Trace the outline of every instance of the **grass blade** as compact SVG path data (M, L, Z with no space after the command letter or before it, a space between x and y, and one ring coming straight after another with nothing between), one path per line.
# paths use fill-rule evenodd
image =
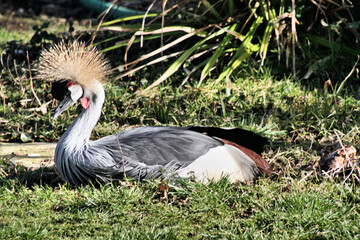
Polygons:
M345 46L341 46L341 45L333 41L329 41L329 40L323 37L307 34L306 37L308 37L310 40L315 42L319 44L327 47L331 49L342 50L345 52L343 53L350 54L356 56L360 54L360 51L357 51L351 48Z
M127 67L127 66L136 64L141 61L145 60L158 54L172 47L189 38L203 31L212 26L213 25L209 25L209 26L199 29L193 32L187 34L179 38L168 44L164 45L164 46L153 51L147 54L132 62L125 64L122 66L120 67Z
M216 82L217 83L226 77L229 77L234 70L238 67L243 60L247 58L254 52L258 51L260 47L257 45L253 45L251 42L252 38L253 38L256 31L260 24L262 23L263 17L258 17L253 24L247 33L245 37L245 39L232 58L228 64L227 68L220 75Z
M219 13L209 2L205 0L205 1L202 2L203 4L208 10L209 11L215 16L218 20L222 18L221 17Z
M232 16L233 16L235 11L235 7L234 0L228 0L228 7L229 15Z
M187 75L184 79L181 85L182 86L186 83L189 78L190 78L191 74L195 72L201 68L207 63L207 59L203 61L199 64L194 67L193 68L190 72L189 71ZM198 87L200 87L200 83L201 84L199 81Z
M260 49L261 65L265 64L264 63L265 57L266 59L267 52L271 37L271 34L273 30L273 24L272 22L268 22L268 23L265 30L261 43Z
M127 39L125 40L117 42L115 45L109 47L102 50L100 51L102 52L106 52L111 51L118 48L122 47L127 46L129 39ZM153 36L149 36L144 39L147 40L156 39L160 37L161 36L155 35ZM134 39L134 43L136 43L140 42L140 39L136 39L135 41Z
M233 35L229 34L227 34L223 39L219 46L215 51L211 58L209 59L207 63L203 69L201 73L200 82L199 84L202 84L201 83L206 76L210 73L210 71L215 64L218 58L224 54L224 51L233 37ZM237 26L238 28L238 23L236 23L232 25L229 30L232 31L236 30Z
M191 27L183 26L168 26L170 27L165 27L162 29L158 29L151 31L138 31L134 34L137 35L148 35L157 34L161 34L161 32L165 33L174 32L182 32L191 33L196 31L196 29ZM199 36L204 36L204 34L202 34Z
M349 73L341 83L336 91L336 95L338 95L340 93L349 77L353 74L358 63L360 58L359 55L358 56L357 60L352 69Z
M161 57L147 63L136 68L130 70L126 72L118 77L116 78L119 79L120 79L133 73L145 67L161 62L170 58L173 57L177 56L183 53L183 51L179 51L181 52L177 52L167 55Z
M119 18L114 20L108 21L102 24L101 26L104 27L116 24L123 22L134 20L141 19L143 19L145 16L145 14L141 14L143 15L128 16L130 17ZM146 17L155 17L160 15L162 13L150 13L146 15Z
M193 46L189 49L183 53L183 55L178 58L165 72L162 76L153 83L147 88L144 90L146 91L156 86L165 80L179 69L182 64L188 59L191 54L207 41L213 38L225 33L225 29L220 29L220 30L212 34L206 38L199 42L198 42Z

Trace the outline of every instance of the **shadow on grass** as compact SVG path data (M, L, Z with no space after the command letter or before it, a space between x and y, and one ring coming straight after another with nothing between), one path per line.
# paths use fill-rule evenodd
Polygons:
M10 187L21 186L25 186L29 188L33 188L36 186L47 186L53 188L57 187L60 184L64 183L57 174L54 168L44 167L39 168L34 170L23 166L15 166L11 163L6 163L7 160L3 160L1 164L2 166L1 173L2 177L0 179L0 187L5 186Z

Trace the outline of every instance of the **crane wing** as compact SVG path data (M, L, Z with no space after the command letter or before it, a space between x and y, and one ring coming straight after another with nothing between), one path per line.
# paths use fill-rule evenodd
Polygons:
M174 127L141 127L105 137L90 143L85 152L88 162L87 166L88 171L92 171L94 176L105 178L122 178L125 170L126 175L139 180L152 177L158 177L162 174L160 170L162 169L167 172L175 171L190 164L196 159L205 154L212 148L224 145L222 141L194 131L190 131L186 128Z

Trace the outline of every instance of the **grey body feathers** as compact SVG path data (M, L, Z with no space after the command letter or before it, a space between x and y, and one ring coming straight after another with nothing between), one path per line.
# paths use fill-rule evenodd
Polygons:
M78 157L77 161L72 161L72 166L62 166L63 172L67 175L62 177L74 185L86 184L90 180L99 179L104 182L111 180L122 180L124 177L124 169L127 177L139 180L171 176L176 171L189 165L196 159L205 154L212 148L225 144L219 140L184 128L176 127L141 127L105 137L96 141L89 142L73 157Z

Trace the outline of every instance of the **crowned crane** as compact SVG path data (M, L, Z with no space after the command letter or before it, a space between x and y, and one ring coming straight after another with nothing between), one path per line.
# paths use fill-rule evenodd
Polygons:
M269 164L259 155L267 140L252 132L236 128L232 129L226 129L207 127L142 127L136 128L105 137L95 141L89 141L92 131L100 117L105 98L105 92L103 87L109 71L109 64L102 54L94 48L87 48L84 43L75 41L70 43L61 43L42 51L36 70L38 79L52 82L52 95L60 101L54 115L54 120L70 106L79 100L83 110L62 136L57 145L55 152L55 167L61 178L72 185L79 185L86 184L93 180L103 182L114 180L123 180L125 176L139 180L165 177L169 178L186 179L190 178L206 183L211 180L216 181L226 176L230 182L244 182L253 180L260 174L269 174L271 170Z

